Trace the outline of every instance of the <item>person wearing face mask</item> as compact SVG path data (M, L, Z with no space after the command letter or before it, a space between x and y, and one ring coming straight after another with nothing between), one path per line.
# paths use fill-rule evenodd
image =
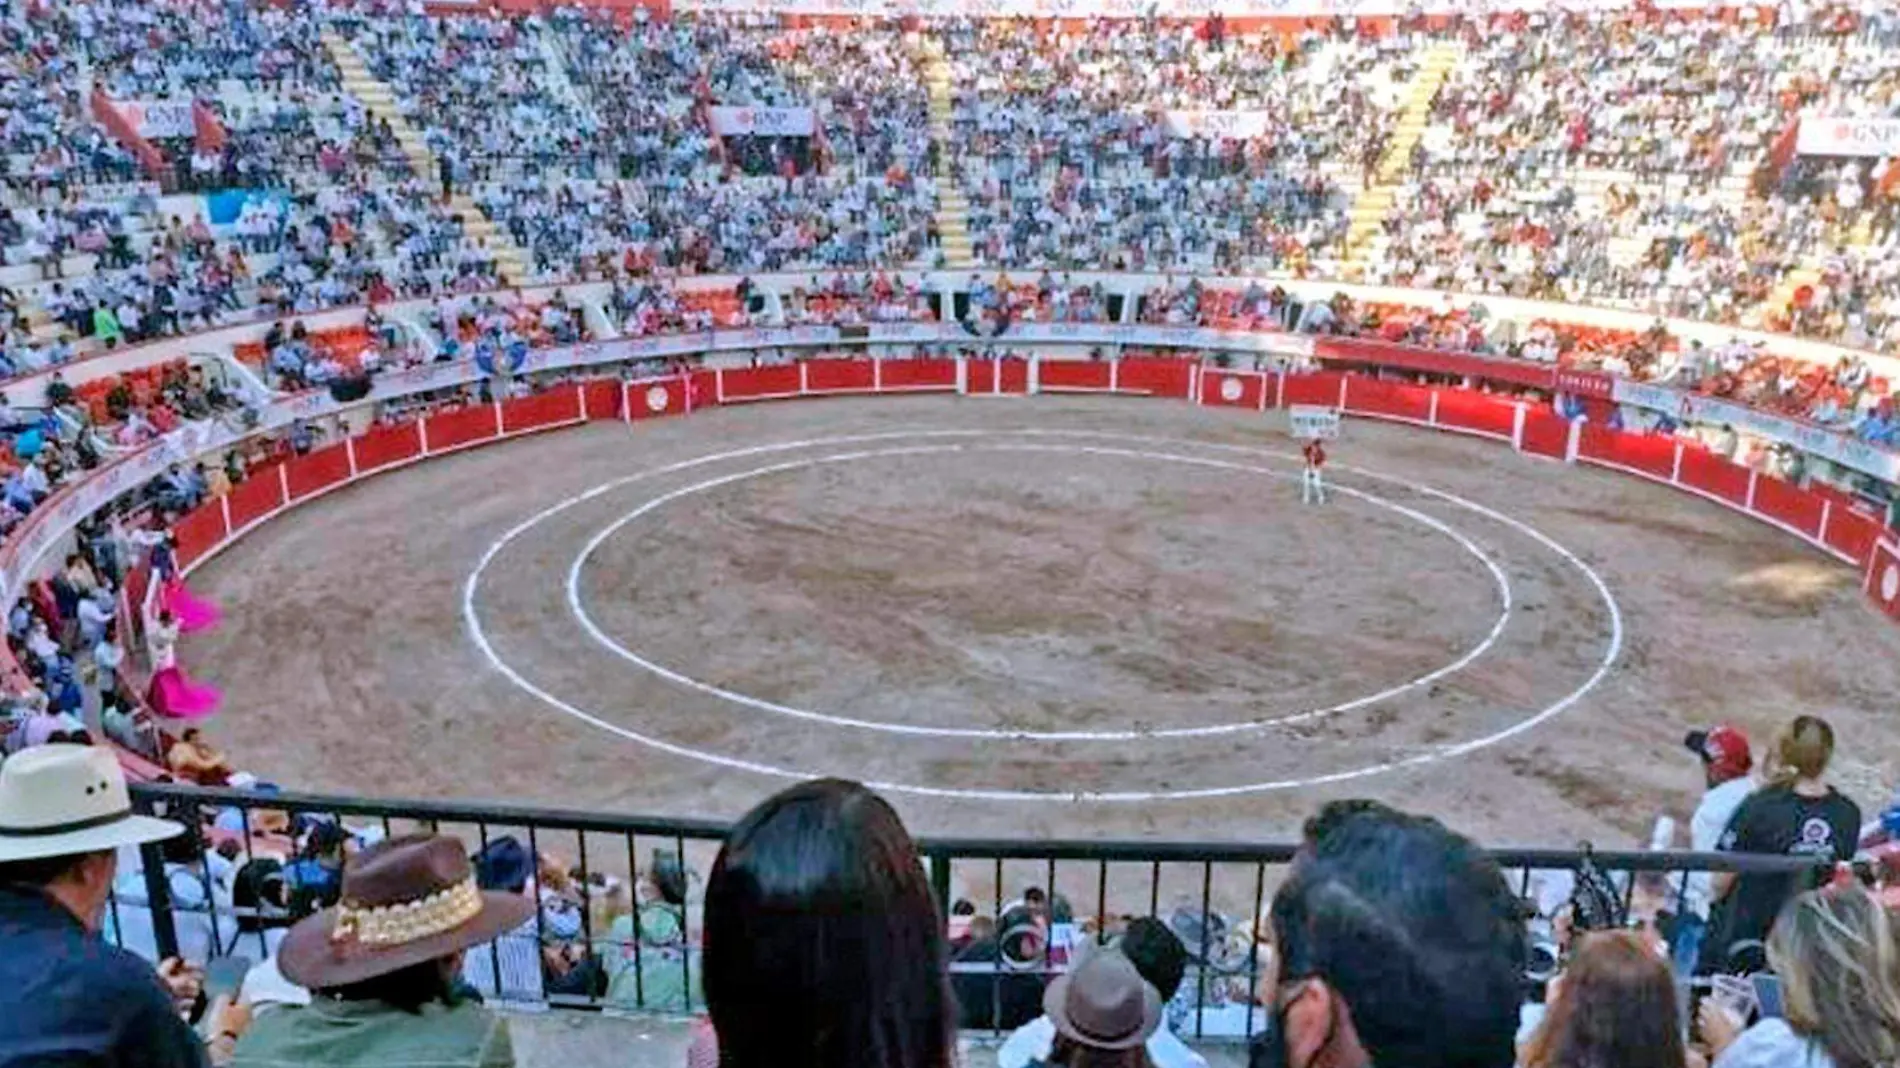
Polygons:
M1330 804L1308 824L1305 842L1269 911L1276 952L1260 989L1269 1024L1250 1046L1250 1068L1510 1068L1516 1059L1514 1046L1527 945L1518 905L1497 866L1475 844L1432 819L1405 814L1376 803L1353 801Z

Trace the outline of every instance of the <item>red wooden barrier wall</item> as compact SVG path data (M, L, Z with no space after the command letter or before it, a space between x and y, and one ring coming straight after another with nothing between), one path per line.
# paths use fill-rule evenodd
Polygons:
M875 368L873 362L865 359L819 359L810 361L806 365L806 386L812 392L867 392L874 388Z
M572 387L560 387L531 396L509 399L501 404L504 432L510 433L574 422L580 419L580 397Z
M1763 515L1776 519L1810 537L1818 537L1820 533L1822 514L1825 503L1823 499L1783 480L1765 475L1757 476L1754 503L1755 510Z
M1562 459L1566 456L1571 422L1547 408L1536 407L1526 410L1525 415L1522 443L1522 452Z
M1224 371L1209 369L1202 373L1200 383L1200 402L1205 405L1261 409L1271 404L1273 396L1274 380L1265 374Z
M1042 362L1039 367L1039 386L1042 390L1055 392L1070 391L1105 391L1110 388L1112 365L1104 361L1092 360L1062 360Z
M422 452L418 423L413 422L373 427L354 440L358 473L374 470L416 457Z
M1748 469L1697 447L1686 446L1683 453L1679 481L1684 485L1699 489L1738 504L1746 504L1749 475Z
M1318 372L1310 374L1286 375L1283 401L1285 405L1322 405L1332 407L1338 406L1342 374L1338 372Z
M590 379L581 385L584 393L587 418L592 420L620 419L621 382L611 379Z
M432 415L425 420L427 444L430 452L437 452L497 436L495 411L492 405L477 405L469 408Z
M723 374L723 387L720 395L726 403L760 398L796 395L800 392L801 374L797 364L726 370Z
M1117 388L1122 392L1167 397L1187 398L1189 392L1189 384L1194 363L1187 360L1147 357L1123 359L1116 370Z
M929 389L954 389L957 381L957 365L955 360L943 358L884 360L880 369L882 388L886 390Z
M348 479L350 475L348 454L345 444L340 442L317 449L306 455L289 460L285 465L285 473L290 499L296 500Z
M1677 444L1674 438L1658 435L1633 433L1586 422L1580 428L1579 457L1597 459L1642 471L1663 479L1669 479L1673 474Z
M1353 377L1347 381L1346 410L1350 412L1363 412L1421 422L1427 421L1431 416L1432 405L1430 388L1410 384L1363 377Z
M230 525L234 532L277 509L284 502L278 472L274 466L255 471L249 478L233 487L228 497L230 508Z
M1510 440L1514 431L1517 406L1515 401L1499 396L1450 389L1439 391L1437 425L1460 428Z
M176 553L179 567L189 566L218 544L225 536L222 502L214 499L198 507L175 522L171 529L176 541Z

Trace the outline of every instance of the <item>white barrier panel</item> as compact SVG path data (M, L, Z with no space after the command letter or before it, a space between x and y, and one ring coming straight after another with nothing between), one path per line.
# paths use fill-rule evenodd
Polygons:
M1803 155L1868 157L1892 157L1900 154L1900 119L1884 118L1856 118L1840 116L1805 115L1800 118L1796 142L1796 153Z
M713 129L720 136L754 135L763 136L812 136L816 129L815 114L810 107L752 107L712 106L710 110Z
M1680 420L1726 424L1753 435L1787 443L1796 448L1890 483L1900 481L1900 455L1849 435L1737 403L1678 390L1617 379L1613 385L1613 398L1620 403L1664 413Z

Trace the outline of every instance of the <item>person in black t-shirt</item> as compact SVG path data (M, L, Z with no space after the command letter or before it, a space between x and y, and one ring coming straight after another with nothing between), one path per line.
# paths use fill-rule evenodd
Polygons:
M1822 780L1835 745L1832 727L1817 717L1799 716L1778 735L1772 748L1765 786L1741 802L1718 844L1719 851L1811 857L1819 874L1852 857L1856 848L1861 820L1860 808ZM1712 936L1705 942L1698 973L1728 971L1737 962L1730 953L1737 943L1764 940L1782 906L1792 895L1815 884L1815 875L1799 873L1714 874L1711 894L1718 900L1711 917ZM1751 966L1761 963L1758 952L1752 961L1744 954L1739 962Z

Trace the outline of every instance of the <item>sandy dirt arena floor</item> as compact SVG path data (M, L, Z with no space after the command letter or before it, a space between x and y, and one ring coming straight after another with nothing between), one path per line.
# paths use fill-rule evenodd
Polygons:
M841 774L881 784L919 834L1277 840L1326 799L1366 795L1434 815L1493 844L1637 843L1660 811L1686 817L1702 784L1681 735L1723 716L1767 738L1774 725L1801 711L1831 717L1844 744L1836 778L1869 806L1894 778L1900 634L1860 598L1858 575L1781 533L1711 504L1619 474L1518 456L1493 443L1354 420L1334 452L1335 499L1323 507L1300 506L1293 443L1260 415L1122 398L991 400L922 398L812 401L720 410L636 427L597 424L436 460L340 491L260 529L201 569L193 583L227 608L225 627L185 643L184 663L228 693L212 732L240 764L294 788L383 796L503 800L656 815L732 818L794 774Z

